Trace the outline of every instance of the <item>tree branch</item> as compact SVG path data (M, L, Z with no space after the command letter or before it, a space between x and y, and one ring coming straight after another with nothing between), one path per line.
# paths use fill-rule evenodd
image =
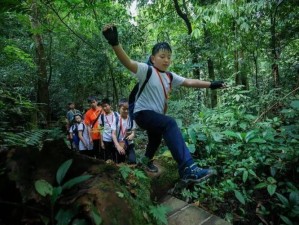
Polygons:
M276 103L274 104L261 114L254 122L255 123L259 121L262 117L274 107L279 103ZM282 98L280 101L284 100L285 98L298 90L299 90L299 87L296 88Z
M188 18L187 14L182 12L178 3L178 0L173 0L177 14L183 19L186 25L188 30L188 34L191 35L192 31L192 27L189 19Z
M84 43L93 49L94 47L93 45L88 42L80 36L70 27L69 27L68 23L67 25L56 10L51 4L49 1L48 3L46 3L47 6L48 4L50 8L59 19L67 28L68 30L78 38Z

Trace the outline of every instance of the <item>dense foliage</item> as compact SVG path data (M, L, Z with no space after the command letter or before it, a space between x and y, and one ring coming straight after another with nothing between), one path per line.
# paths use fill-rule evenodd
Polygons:
M101 30L104 24L113 22L118 25L122 45L133 59L145 61L149 55L152 45L158 41L169 41L173 48L173 63L170 70L187 77L198 78L205 80L221 79L226 81L229 87L220 91L180 89L172 91L169 106L169 114L177 118L189 148L201 166L211 166L217 169L219 175L208 181L197 186L192 190L184 190L179 197L196 202L201 206L235 224L298 224L299 206L298 176L299 132L299 20L299 6L296 0L277 0L233 1L229 0L183 1L172 0L158 1L70 1L58 0L52 1L36 0L20 1L6 0L0 11L0 136L1 150L9 146L39 145L42 140L49 137L59 137L63 135L61 127L67 104L70 100L75 101L80 110L86 109L86 98L91 95L96 95L101 99L109 96L115 105L119 98L127 96L135 82L130 75L118 62L101 34ZM153 215L159 215L159 208L153 208ZM129 10L136 3L135 11Z

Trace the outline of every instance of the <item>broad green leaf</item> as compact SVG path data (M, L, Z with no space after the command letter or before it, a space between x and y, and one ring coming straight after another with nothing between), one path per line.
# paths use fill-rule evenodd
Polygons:
M238 133L228 130L227 130L222 133L226 135L226 136L239 138Z
M64 225L69 224L72 219L76 214L76 212L74 210L70 209L64 210L66 209L60 209L56 215L55 218L57 222L57 225Z
M212 132L211 134L215 142L222 142L223 136L221 133L217 132Z
M266 182L262 182L258 184L253 188L258 189L265 188L268 184Z
M270 167L270 172L272 176L275 176L277 171L277 168L275 167Z
M51 203L53 206L60 195L61 195L62 191L62 187L60 186L56 187L54 187L53 190L53 195L51 197Z
M245 205L245 201L244 197L240 191L234 190L235 196L239 201L241 203L244 205Z
M294 191L293 191L290 193L289 200L292 205L298 205L299 207L299 193Z
M81 175L83 176L79 176L71 179L65 183L62 187L63 190L68 189L79 183L83 182L91 178L93 176L91 175Z
M190 153L194 153L196 149L194 144L187 144L188 150L189 148Z
M193 128L188 128L188 132L189 138L194 145L197 141L197 139L196 135L197 137L196 133Z
M255 131L250 131L246 133L246 135L245 140L247 144L251 139L253 139L255 136Z
M201 134L197 134L197 140L199 141L203 141L204 143L207 139L207 136L205 134L199 133Z
M96 207L93 206L92 209L91 213L91 217L93 220L95 225L100 225L102 223L102 219Z
M182 120L180 119L176 119L176 122L179 128L182 128L183 126Z
M61 185L62 181L70 167L73 161L72 159L65 161L59 168L56 174L56 179L58 184Z
M249 171L245 170L244 169L242 179L244 183L247 181L248 177L248 172Z
M124 198L124 193L120 192L116 192L119 198Z
M247 142L254 143L266 143L266 140L259 138L254 138L252 139L251 139Z
M51 196L53 192L53 186L45 180L41 179L42 180L37 180L35 183L35 188L38 193L42 196L45 197L46 195L50 195Z
M272 184L277 183L277 182L273 177L269 177L268 176L267 181Z
M280 218L288 225L293 225L293 223L289 218L282 215L280 215Z
M256 173L251 169L249 169L248 172L255 177L257 177Z
M277 187L277 185L271 184L267 186L267 190L271 197L275 192Z
M299 110L299 100L295 100L293 101L292 101L290 105L291 105L292 108Z
M277 196L281 202L285 207L288 207L289 206L289 202L287 198L282 195L278 193L276 193Z

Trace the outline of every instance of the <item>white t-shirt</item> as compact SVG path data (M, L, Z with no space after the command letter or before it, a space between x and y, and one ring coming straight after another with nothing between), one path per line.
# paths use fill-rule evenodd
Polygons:
M152 110L158 113L164 113L165 100L166 101L164 92L163 87L156 69L152 66L152 72L151 76L149 80L145 86L142 93L139 97L135 103L134 113L139 111L146 110ZM140 86L145 82L146 76L148 68L148 64L138 62L138 66L137 73L132 75L138 79ZM171 85L172 88L179 86L184 82L186 78L180 76L172 72L173 78ZM168 76L165 72L159 72L167 94L170 89L170 80Z
M116 119L115 112L111 112L111 113L107 115L103 114L99 117L98 122L99 120L99 125L102 126L102 118L103 116L104 128L102 132L103 140L103 141L108 142L112 142L112 126L114 122L115 124ZM117 112L118 118L119 116Z
M81 140L80 139L79 146L79 150L92 150L93 148L93 144L94 143L90 142L89 133L87 128L85 124L81 123L79 124L78 125L78 132L81 131L83 131L82 135L84 140L87 145L87 148L86 148Z
M117 125L115 121L112 126L112 130L116 131L116 136L118 140L119 141L123 141L126 135L126 132L131 129L133 130L136 129L136 124L134 120L132 121L129 117L125 119L120 117L119 118L118 123ZM133 143L133 141L129 141L129 144ZM132 127L131 122L133 122L133 126ZM121 128L120 126L121 124Z

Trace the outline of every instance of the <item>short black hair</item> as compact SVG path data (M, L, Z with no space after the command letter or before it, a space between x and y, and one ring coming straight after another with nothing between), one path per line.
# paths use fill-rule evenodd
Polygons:
M110 100L108 98L104 98L101 102L102 105L106 104L110 105Z
M73 115L73 121L75 121L75 117L78 116L82 117L80 118L83 119L83 117L81 113L77 113Z
M93 96L89 96L87 100L89 104L90 103L93 101L97 101L97 97Z
M128 104L128 100L125 98L123 98L119 100L118 106L120 107L124 105L124 104Z
M158 43L157 43L153 46L152 51L152 55L156 55L160 50L164 50L168 51L172 53L172 50L170 46L167 42L160 42Z

